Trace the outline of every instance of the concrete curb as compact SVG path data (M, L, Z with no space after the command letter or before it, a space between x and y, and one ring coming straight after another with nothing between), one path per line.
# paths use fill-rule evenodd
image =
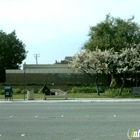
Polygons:
M9 101L9 100L7 101L3 100L5 101L0 100L0 103L98 103L100 102L105 103L109 103L113 102L111 103L120 102L140 102L140 99L70 99L66 100L17 100Z

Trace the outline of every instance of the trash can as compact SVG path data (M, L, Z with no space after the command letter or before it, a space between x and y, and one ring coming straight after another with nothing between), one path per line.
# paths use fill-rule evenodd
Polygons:
M27 100L34 100L34 92L32 91L27 90Z
M12 99L13 101L12 91L12 87L6 87L4 88L5 92L5 100L8 100L9 97L10 101Z

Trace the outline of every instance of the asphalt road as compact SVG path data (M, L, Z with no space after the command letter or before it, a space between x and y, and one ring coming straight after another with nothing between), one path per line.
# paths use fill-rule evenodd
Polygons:
M49 103L45 102L41 103L21 103L14 102L10 103L0 103L0 140L128 140L127 133L129 129L131 133L131 129L138 130L140 129L140 102L133 103L135 102L125 103ZM131 138L134 139L140 139L140 138ZM129 135L130 137L130 132Z

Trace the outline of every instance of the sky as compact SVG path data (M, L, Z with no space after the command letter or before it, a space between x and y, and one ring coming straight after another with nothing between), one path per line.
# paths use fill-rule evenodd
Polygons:
M140 0L0 0L0 29L7 33L11 33L15 29L17 37L27 46L25 48L27 52L27 58L22 62L28 64L36 64L35 54L39 56L37 59L38 64L53 64L56 60L59 62L67 56L72 56L79 52L84 43L88 40L88 34L91 26L94 26L105 19L105 15L109 13L114 17L119 17L125 19L129 19L133 14L135 17L134 21L140 24L140 15L139 17L140 9Z

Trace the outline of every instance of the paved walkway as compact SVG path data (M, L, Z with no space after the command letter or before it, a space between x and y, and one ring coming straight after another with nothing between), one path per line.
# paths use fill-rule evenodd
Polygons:
M9 101L8 99L8 101L2 100L0 100L0 103L11 103L15 102L13 103L17 102L26 103L31 103L35 102L41 103L45 102L43 103L47 102L45 103L50 102L48 103L53 102L51 103L56 102L60 103L64 102L62 103L67 103L80 102L78 103L85 102L140 102L140 98L136 98L138 99L134 98L120 99L104 98L99 98L101 99L97 98L78 98L74 99L70 98L66 100L62 99L56 99L40 100L35 99L37 100L29 100L25 99L27 100L21 99L13 99L13 101Z

